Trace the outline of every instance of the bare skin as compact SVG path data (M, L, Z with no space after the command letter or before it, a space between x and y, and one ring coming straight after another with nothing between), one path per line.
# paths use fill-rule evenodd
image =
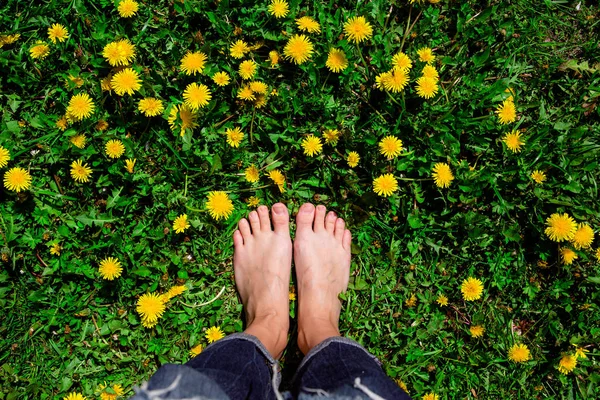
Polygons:
M286 205L278 203L272 207L271 219L267 207L262 206L249 214L248 220L241 219L234 234L234 268L236 285L240 294L246 314L247 326L246 333L256 336L265 346L274 358L279 358L286 346L289 327L289 288L292 254L292 245L289 229L289 214ZM338 295L347 289L349 277L351 234L345 227L345 222L332 212L326 214L326 207L306 203L300 209L296 218L297 230L293 247L298 283L298 345L304 354L328 337L340 336L338 325L341 307Z
M340 336L339 327L339 318L341 310L341 304L338 295L346 291L348 286L351 254L351 232L346 229L344 220L336 216L334 212L327 213L326 207L320 205L316 207L309 203L302 205L296 217L297 225L296 235L294 243L294 256L298 285L298 344L301 351L306 354L315 346L330 337Z
M234 265L235 281L245 309L247 326L245 333L256 336L265 346L274 358L280 358L286 345L289 326L289 288L292 254L292 245L289 229L289 215L287 207L278 202L272 208L270 219L268 207L262 206L249 214L248 220L241 219L234 234Z

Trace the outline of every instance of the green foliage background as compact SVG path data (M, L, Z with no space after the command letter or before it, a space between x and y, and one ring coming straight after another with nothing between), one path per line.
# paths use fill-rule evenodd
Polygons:
M9 1L0 6L0 33L21 33L20 41L0 49L0 144L11 151L10 165L28 169L34 178L31 190L17 195L4 189L0 193L2 261L0 272L0 388L0 398L60 398L74 389L93 398L100 382L120 383L128 389L152 374L161 363L187 361L189 348L204 341L203 330L216 324L228 333L242 331L241 310L233 284L231 235L238 220L249 212L244 200L255 194L267 205L283 200L294 212L306 200L324 204L346 219L354 238L351 286L343 301L342 333L359 341L382 360L389 375L403 380L415 398L433 390L443 398L598 398L600 324L598 259L583 251L573 266L561 266L557 246L544 236L544 221L553 212L566 212L597 230L600 225L598 202L600 134L599 12L597 2L570 3L546 1L447 1L410 5L403 1L339 2L291 1L289 16L278 21L266 14L267 2L232 1L157 1L142 3L137 17L121 20L112 1ZM389 95L374 88L374 76L389 69L392 55L403 49L415 62L417 48L434 47L441 81L441 93L428 102L416 97L413 82L423 65L418 63L411 73L411 85L400 95ZM139 98L157 94L169 104L180 103L185 85L195 81L211 86L213 100L201 113L198 129L182 138L171 132L165 118L147 119L136 110ZM142 93L123 98L100 91L100 82L111 70L101 54L104 45L120 37L128 37L138 49L134 68L143 74ZM234 99L241 81L236 72L240 61L229 57L228 46L239 38L262 46L249 55L260 64L258 77L280 93L259 110ZM275 49L281 53L289 35L298 31L293 20L306 13L321 22L322 34L310 36L316 51L310 63L298 66L282 60L278 68L269 69L268 52ZM136 296L183 283L190 289L171 304L156 329L143 329L135 310ZM72 94L87 91L98 106L93 118L61 131L56 126ZM367 68L356 48L342 37L344 20L364 14L374 27L373 39L360 46ZM326 128L340 128L343 138L314 159L303 155L299 143L304 134L320 134ZM228 190L237 209L226 222L214 222L204 210L205 195L212 190ZM47 27L57 22L69 28L69 41L51 46L51 54L42 61L31 60L28 49L38 40L47 40ZM252 162L267 169L280 168L287 177L287 191L281 195L264 174L254 187L244 181L242 170ZM179 73L179 60L189 49L206 52L209 63L203 76L192 78ZM519 119L508 127L500 125L492 111L505 98L507 88L514 88ZM386 200L372 193L372 178L389 171L401 180L399 193ZM568 377L555 369L562 353L573 350L573 344L587 347L589 354ZM378 153L377 142L390 133L402 139L408 151L391 163ZM97 273L98 261L110 255L124 263L124 275L114 282L102 281ZM330 45L345 49L351 63L342 74L329 74L324 65ZM431 168L435 162L449 162L456 178L448 190L438 190L431 179ZM483 299L466 304L460 297L460 283L470 275L484 280ZM77 184L69 177L69 164L80 157L94 169L90 184ZM509 153L499 138L515 127L524 130L526 145L520 154ZM521 366L507 361L507 349L515 342L527 343L534 358ZM116 162L104 156L104 141L120 138L126 146L126 156ZM240 149L230 149L221 133L232 126L241 126L247 137ZM182 236L170 231L173 219L186 212L193 226ZM233 84L218 89L209 78L219 70L231 72ZM75 149L67 139L77 133L86 133L90 142L84 150ZM351 171L343 158L350 151L359 151L362 163ZM486 327L484 338L472 339L467 328L476 322ZM546 171L549 180L539 186L528 177L534 169ZM81 90L63 83L70 74L85 80ZM135 174L125 173L124 158L137 158ZM443 293L451 299L448 307L439 307L434 300ZM49 247L58 242L63 248L60 256L49 255ZM106 132L93 129L100 118L110 123ZM297 351L291 346L284 359L290 365ZM411 308L404 302L414 293L419 301ZM193 306L213 299L224 288L224 294L206 306ZM547 260L549 268L538 268L538 260Z

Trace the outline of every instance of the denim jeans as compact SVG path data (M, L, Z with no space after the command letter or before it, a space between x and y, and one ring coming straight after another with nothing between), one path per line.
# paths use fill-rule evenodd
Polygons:
M242 333L235 333L210 345L200 354L184 365L167 364L161 367L147 382L143 383L131 400L173 400L177 399L196 400L236 400L240 399L259 400L288 400L292 399L305 400L324 398L335 400L360 400L364 399L377 400L410 400L409 396L392 380L383 371L378 360L355 341L340 337L329 338L318 345L307 354L298 368L292 382L292 391L280 393L278 389L281 378L277 362L256 337Z

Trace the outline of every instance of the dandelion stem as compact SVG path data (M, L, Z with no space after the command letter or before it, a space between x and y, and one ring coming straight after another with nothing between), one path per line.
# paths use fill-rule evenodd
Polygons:
M330 75L331 75L331 71L330 70L325 80L321 89L321 91L323 91Z
M255 114L256 110L254 108L253 111L251 122L250 133L250 138L249 138L251 146L253 143L253 124L255 116Z
M360 47L357 41L356 46L358 51L361 59L363 63L365 70L365 76L368 81L369 79L369 73L368 66L365 59L363 55Z

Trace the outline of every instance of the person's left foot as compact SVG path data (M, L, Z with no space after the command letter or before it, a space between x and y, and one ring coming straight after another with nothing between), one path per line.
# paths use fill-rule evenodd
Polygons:
M241 219L233 236L234 244L234 271L236 285L242 299L246 316L247 327L245 333L256 336L275 358L279 358L286 346L289 327L289 289L292 254L292 245L289 229L289 215L287 207L280 202L272 206L272 218L269 218L269 209L263 205L250 213L248 219Z

